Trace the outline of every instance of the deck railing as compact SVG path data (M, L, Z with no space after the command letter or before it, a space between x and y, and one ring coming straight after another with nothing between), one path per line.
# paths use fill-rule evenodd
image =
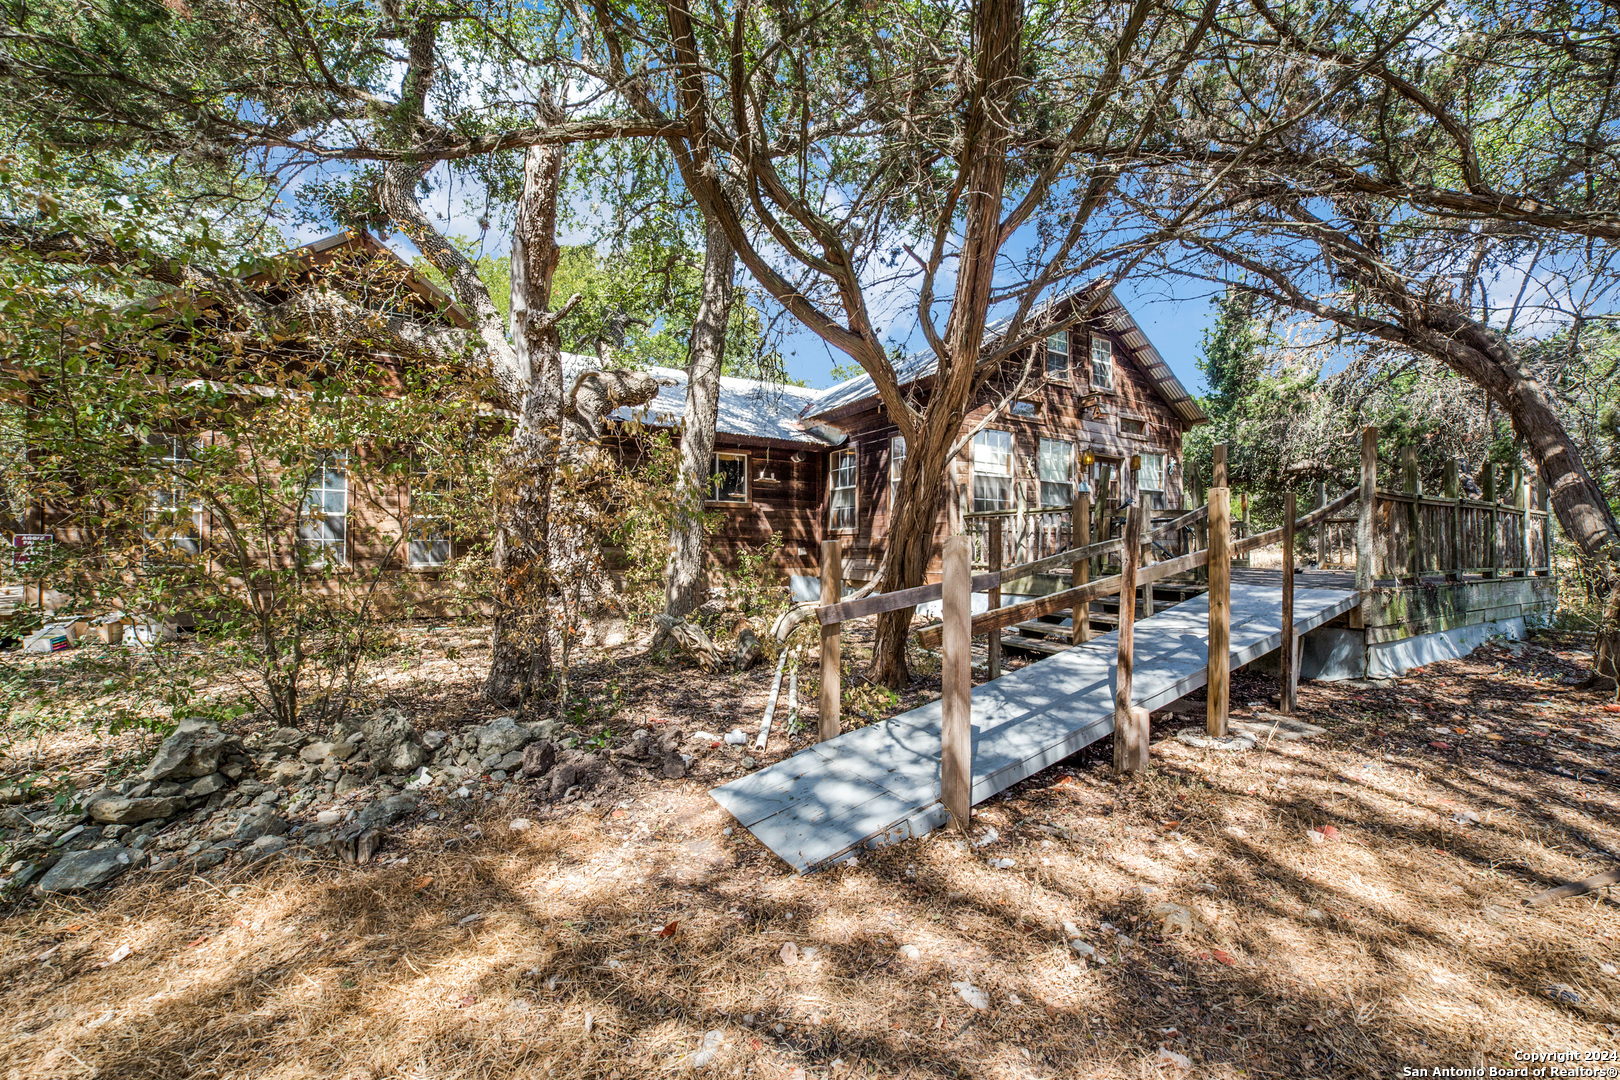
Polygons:
M1215 475L1204 505L1186 512L1145 512L1138 497L1119 518L1119 536L1113 536L1115 514L1094 516L1085 494L1071 508L1020 514L965 515L964 532L945 541L941 582L840 603L842 548L837 540L822 544L821 739L839 735L841 625L849 620L942 600L943 621L914 632L920 643L940 647L942 692L941 801L956 823L966 827L970 801L971 639L988 633L991 678L998 677L1001 628L1070 609L1075 644L1089 637L1089 603L1119 595L1114 744L1115 768L1135 772L1147 764L1148 715L1130 702L1137 595L1143 589L1143 612L1152 614L1152 582L1190 571L1207 569L1209 608L1206 723L1210 735L1225 736L1228 716L1231 564L1272 543L1282 545L1280 711L1294 712L1300 651L1292 626L1296 535L1312 529L1319 563L1326 563L1339 529L1355 524L1356 588L1363 596L1384 577L1408 582L1439 574L1451 579L1550 573L1550 542L1544 490L1535 493L1515 472L1512 502L1495 499L1495 470L1486 470L1482 501L1457 495L1456 468L1447 469L1448 498L1427 498L1418 491L1413 453L1407 450L1402 493L1377 490L1377 430L1363 430L1361 484L1330 502L1319 486L1316 508L1298 517L1293 492L1286 493L1282 526L1254 534L1232 519L1224 446L1215 447ZM1067 571L1071 585L1045 596L1001 605L1002 584ZM971 593L989 593L988 610L972 615ZM1103 575L1110 559L1118 559L1118 573ZM1092 540L1093 527L1108 534ZM1339 516L1354 505L1355 517Z

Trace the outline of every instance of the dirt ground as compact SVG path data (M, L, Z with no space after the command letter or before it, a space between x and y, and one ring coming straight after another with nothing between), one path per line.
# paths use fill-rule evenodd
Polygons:
M1532 910L1529 895L1620 863L1612 770L1620 769L1620 705L1568 684L1587 658L1574 641L1550 636L1527 648L1496 645L1386 684L1304 684L1300 714L1327 733L1231 756L1193 749L1171 737L1188 720L1156 715L1151 774L1122 781L1110 776L1106 742L976 807L973 843L945 833L860 856L857 863L797 878L707 797L709 787L745 770L743 748L703 747L686 780L643 780L604 799L544 804L528 790L425 805L392 832L378 862L362 867L289 859L215 878L132 872L103 894L17 901L0 912L0 1077L594 1078L699 1075L745 1077L1395 1077L1406 1068L1539 1067L1514 1055L1620 1051L1620 919L1602 892ZM711 679L624 653L582 673L581 733L609 743L637 727L756 728L771 670ZM367 694L409 710L421 728L482 722L495 713L475 703L482 656L473 634L410 634L370 671ZM75 720L12 747L4 770L51 765L88 784L142 745L133 732L98 742ZM848 678L851 723L910 707L931 691L926 679L901 701ZM1246 670L1233 679L1238 712L1265 720L1275 680ZM761 764L805 743L776 738ZM1572 1061L1603 1076L1620 1061ZM808 662L799 697L815 701Z

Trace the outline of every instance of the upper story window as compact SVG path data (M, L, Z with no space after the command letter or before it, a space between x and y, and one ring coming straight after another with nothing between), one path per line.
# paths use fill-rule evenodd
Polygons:
M1041 506L1046 507L1057 507L1068 508L1073 504L1074 444L1068 441L1042 438L1039 445L1038 460Z
M1013 505L1013 437L1008 431L983 430L974 435L972 445L972 481L973 513L1008 511Z
M1048 379L1067 381L1070 379L1070 355L1069 332L1065 330L1049 336L1046 342L1046 374Z
M309 467L298 535L309 561L317 564L346 565L347 518L349 513L349 479L347 473L348 454L344 451L322 451L315 456Z
M1091 383L1094 388L1109 390L1114 389L1114 362L1112 342L1106 338L1094 335L1091 340Z
M726 453L715 453L712 460L712 486L709 501L718 503L745 504L749 501L749 459L746 454Z
M1041 411L1041 405L1038 401L1020 399L1012 402L1008 408L1008 412L1011 416L1024 419L1030 419L1037 418Z
M858 471L856 453L851 450L837 452L832 455L830 527L836 530L853 530L856 526L856 487Z
M1144 421L1140 419L1122 418L1119 423L1120 430L1123 434L1138 435L1146 435L1146 425Z

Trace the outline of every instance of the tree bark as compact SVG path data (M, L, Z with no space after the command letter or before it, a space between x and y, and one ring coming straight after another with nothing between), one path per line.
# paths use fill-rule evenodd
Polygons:
M1021 6L1009 0L982 0L975 10L975 39L980 43L976 60L976 97L967 122L960 167L967 178L964 229L952 307L946 326L938 374L922 423L917 424L917 447L908 446L889 535L890 548L884 566L882 590L886 592L923 584L931 555L934 525L942 491L947 487L950 450L958 436L972 396L998 254L1004 240L1001 217L1007 167L1008 120L1020 58ZM902 690L911 680L905 652L913 610L907 609L879 617L869 676L889 689Z
M718 413L718 402L730 311L734 296L736 253L722 226L711 214L705 214L705 255L702 296L692 331L686 396L680 445L680 471L676 482L674 518L670 530L670 550L665 573L665 614L676 620L683 619L701 604L704 579L704 541L702 505L710 483Z
M553 482L562 438L563 380L557 317L550 309L553 279L560 252L554 236L564 154L560 147L540 146L525 152L524 177L512 237L511 266L510 351L496 362L496 379L519 408L519 417L497 489L498 506L493 555L494 568L492 658L483 696L494 702L524 701L551 681L556 630L549 608L553 591L547 547Z

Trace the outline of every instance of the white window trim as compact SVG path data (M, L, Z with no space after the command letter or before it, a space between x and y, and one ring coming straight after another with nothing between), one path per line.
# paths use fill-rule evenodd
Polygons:
M1045 340L1045 356L1043 360L1043 372L1047 380L1068 383L1074 383L1074 339L1068 328L1047 336ZM1062 337L1065 345L1065 375L1055 376L1051 373L1050 364L1052 338Z
M969 505L973 513L988 513L1003 512L1015 509L1017 502L1016 478L1017 470L1017 456L1016 441L1010 431L986 428L976 433L970 443L970 466ZM989 435L1001 435L1007 438L1006 471L981 471L978 452L980 437ZM977 480L981 475L1006 480L1006 505L996 510L978 510Z
M1167 455L1161 452L1148 452L1139 455L1142 465L1138 468L1137 485L1139 490L1164 493L1165 474ZM1157 476L1157 486L1149 488L1141 484L1141 476L1147 471L1145 467L1149 458L1154 458L1158 460Z
M706 503L719 506L741 506L750 505L752 500L751 483L751 456L745 453L715 451L711 457L711 472ZM718 498L718 485L712 478L719 475L719 462L723 460L739 460L743 462L743 495L742 499Z
M413 464L408 495L410 502L410 525L404 538L407 569L429 571L444 568L454 557L454 544L449 514L443 513L417 514L416 502L419 492L418 480L426 476L425 472L415 468ZM446 545L445 559L438 562L418 560L414 554L414 544L436 544L441 542ZM433 536L416 536L419 520L441 523L436 526ZM424 491L420 494L447 495L450 492Z
M903 436L897 435L890 438L889 447L889 474L890 512L892 513L903 466L907 453L907 445Z
M155 557L151 548L146 549L143 559L146 563L156 565L173 559L200 558L203 553L203 529L204 509L202 499L189 493L191 486L182 474L181 464L196 462L194 451L201 449L202 443L181 435L155 434L151 439L162 439L161 443L148 440L148 446L163 449L158 461L166 476L162 486L154 491L148 504L146 520L153 523L158 515L172 514L178 526L182 512L188 509L194 536L172 535L165 537L154 536L148 527L143 530L145 541L162 549L166 557ZM179 545L187 541L194 543L198 549L194 552L185 550ZM164 505L165 499L173 505Z
M834 451L829 459L829 520L829 530L835 532L857 532L859 519L859 459L855 449ZM837 493L846 490L850 492L850 525L836 525L839 508L836 504ZM837 483L841 461L846 455L852 460L851 484L841 487Z
M1117 381L1117 366L1112 340L1094 333L1091 337L1090 354L1090 371L1089 375L1092 389L1114 392ZM1106 347L1108 362L1108 382L1099 383L1096 378L1099 345Z
M335 544L319 539L300 536L297 542L311 555L306 557L305 565L311 568L328 567L328 552L336 551L339 566L348 566L350 561L348 547L350 536L348 525L352 510L352 477L348 470L349 451L323 451L314 456L310 464L308 478L303 490L304 500L317 491L326 492L331 490L324 486L326 472L334 471L328 462L335 462L343 477L343 535L340 543ZM301 515L307 523L313 520L306 505ZM321 486L317 488L314 484L316 471L320 473ZM322 517L326 516L323 498Z
M1076 478L1076 462L1079 456L1077 445L1073 440L1058 439L1042 436L1038 444L1036 466L1037 496L1042 511L1071 508L1075 492ZM1041 474L1042 451L1048 442L1068 447L1068 475L1066 481L1049 480ZM1066 502L1059 504L1047 504L1044 497L1047 483L1057 484L1065 482L1069 490L1069 497Z

